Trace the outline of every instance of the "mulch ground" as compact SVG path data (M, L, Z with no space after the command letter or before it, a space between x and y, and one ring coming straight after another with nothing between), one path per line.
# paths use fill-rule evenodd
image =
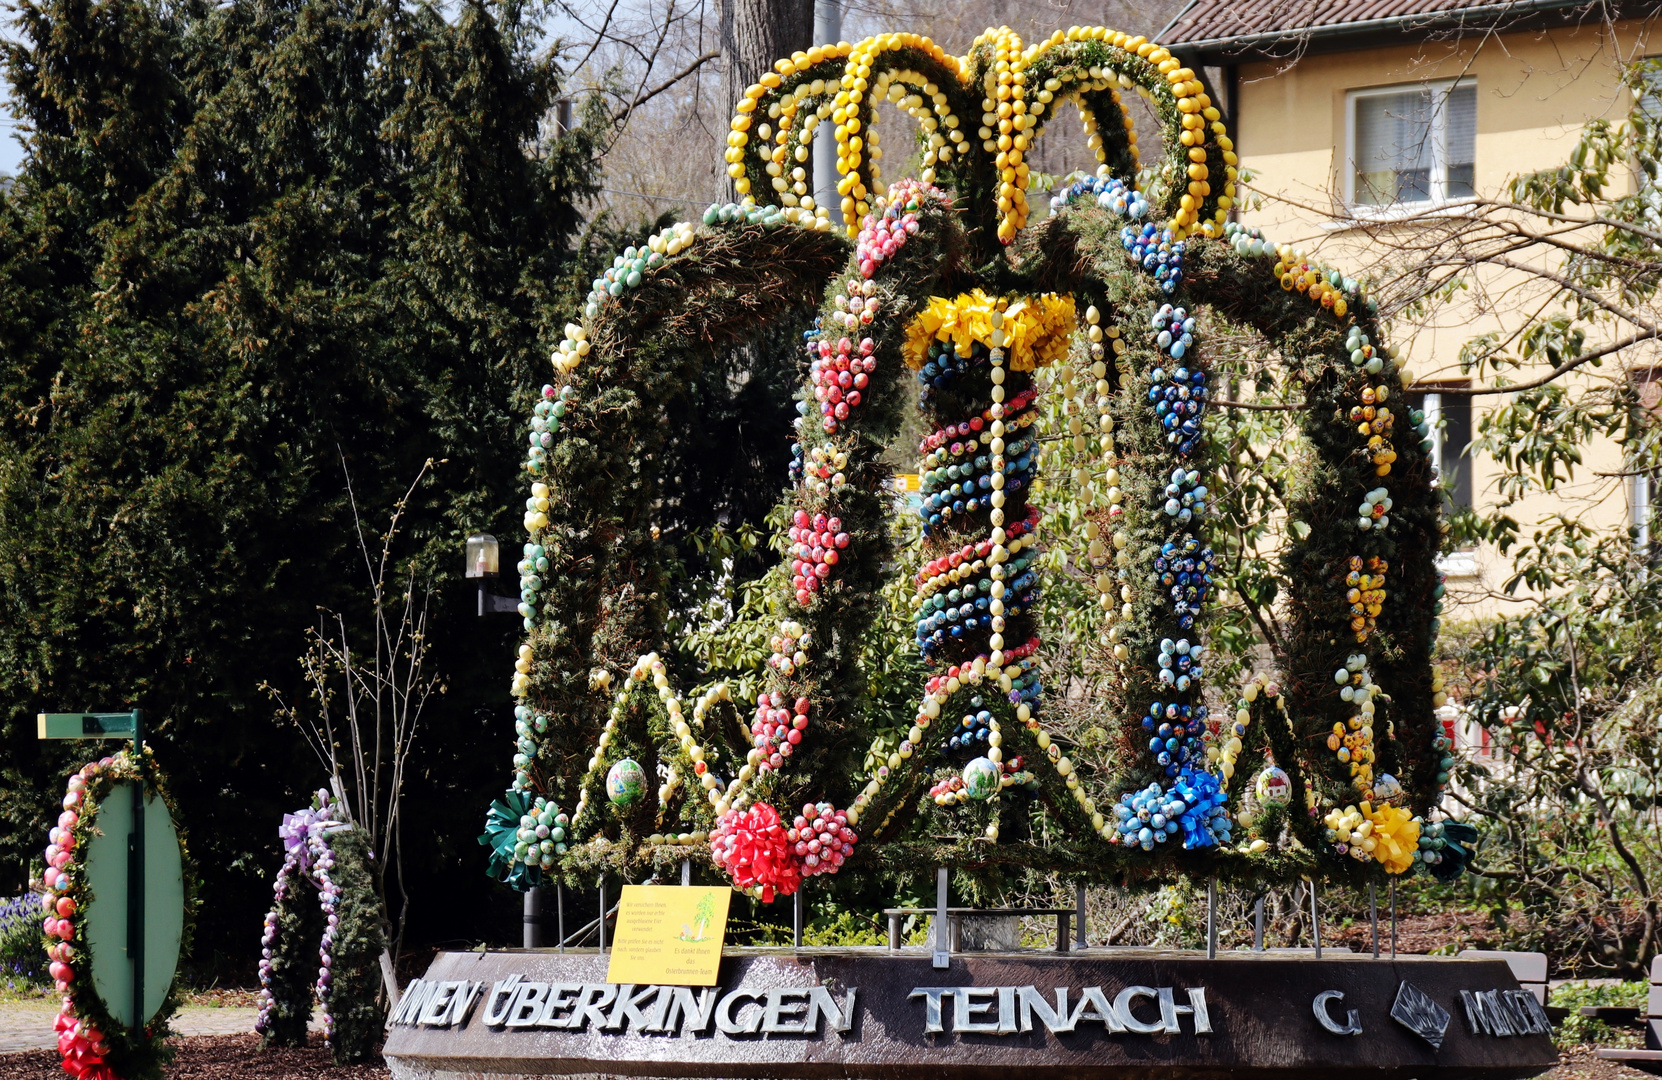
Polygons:
M175 1040L176 1056L164 1074L170 1080L362 1080L387 1080L389 1073L382 1063L336 1068L320 1034L314 1033L307 1048L260 1051L254 1035L206 1036ZM4 1080L67 1080L57 1052L39 1051L0 1056L0 1077Z
M1639 1080L1650 1074L1595 1057L1593 1047L1578 1046L1569 1048L1562 1053L1560 1065L1545 1075L1543 1080Z

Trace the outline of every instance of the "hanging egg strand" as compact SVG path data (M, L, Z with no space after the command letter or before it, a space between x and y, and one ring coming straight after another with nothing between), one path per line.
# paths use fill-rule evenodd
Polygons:
M1201 418L1205 411L1209 394L1204 371L1178 363L1170 371L1158 366L1149 373L1148 401L1166 432L1166 442L1181 455L1188 456L1200 442L1202 427ZM1151 319L1151 327L1155 332L1155 344L1162 352L1179 362L1193 346L1195 321L1183 308L1163 305Z
M1351 611L1350 627L1357 643L1363 643L1374 629L1387 595L1385 587L1389 565L1386 559L1375 556L1366 557L1352 556L1349 560L1345 584L1347 589L1346 599Z
M1168 540L1153 563L1161 586L1167 590L1181 630L1192 629L1203 605L1209 597L1216 567L1216 554L1192 534L1185 533L1180 540Z
M1093 197L1097 205L1122 217L1140 221L1150 213L1150 204L1143 194L1119 178L1098 176L1079 180L1051 198L1052 210L1060 210L1076 201Z
M571 386L564 386L557 392L552 385L544 385L541 392L541 398L534 407L528 435L528 454L524 468L534 476L543 473L547 467L549 450L553 447L555 437L569 410L575 392Z
M1357 712L1344 722L1335 722L1327 740L1328 747L1342 764L1347 764L1353 787L1367 792L1373 787L1374 741L1374 724L1377 708L1374 698L1381 695L1367 668L1368 656L1363 652L1347 657L1345 667L1335 670L1334 679L1339 685L1339 695L1343 701L1356 707Z
M1168 778L1177 776L1179 771L1196 761L1204 760L1210 737L1208 725L1209 710L1206 705L1155 701L1150 704L1148 711L1142 718L1142 727L1150 735L1148 748L1157 765ZM1175 654L1175 644L1168 641L1161 644L1174 647L1167 655ZM1175 687L1176 676L1162 682Z
M1132 260L1153 276L1163 292L1170 294L1175 292L1182 277L1183 258L1186 248L1185 241L1175 238L1172 229L1161 229L1152 223L1146 223L1139 227L1130 224L1122 227L1120 235L1122 246L1130 255Z

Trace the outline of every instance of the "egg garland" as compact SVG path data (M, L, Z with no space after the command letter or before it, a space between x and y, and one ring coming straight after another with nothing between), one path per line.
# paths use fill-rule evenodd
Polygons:
M1233 823L1225 807L1227 797L1212 774L1184 767L1169 790L1154 782L1140 791L1125 793L1113 809L1116 819L1114 834L1117 842L1126 847L1137 847L1148 853L1169 841L1188 850L1211 847L1229 842Z
M1366 559L1360 556L1352 556L1349 561L1349 569L1345 582L1346 590L1345 599L1350 606L1351 618L1350 625L1357 643L1364 643L1375 628L1387 596L1386 577L1389 565L1386 559L1371 555Z
M479 841L491 849L491 875L501 880L526 887L544 880L567 849L571 818L554 802L542 796L532 796L523 792L510 792L505 798L494 803L487 818L486 831Z
M1181 539L1167 541L1154 561L1154 569L1159 575L1158 584L1167 590L1180 630L1191 630L1210 594L1216 568L1216 556L1210 547L1203 547L1200 539L1191 534L1185 534Z
M88 764L69 775L56 824L49 830L40 893L43 941L54 990L63 997L53 1025L64 1070L78 1080L114 1080L161 1077L170 1019L180 1005L177 986L170 987L159 1009L142 1029L135 1033L114 1017L97 991L89 974L90 949L86 929L90 905L96 901L88 888L83 860L88 843L97 835L100 804L117 784L137 783L156 794L169 815L178 818L170 796L165 792L151 751L147 746L136 760L129 749ZM185 863L184 934L189 935L195 879Z
M1120 216L1140 221L1151 213L1150 205L1143 193L1119 178L1100 175L1105 166L1099 166L1099 176L1081 179L1062 189L1051 200L1051 210L1058 210L1080 198L1094 198L1100 206ZM1131 227L1127 226L1121 231L1122 243Z
M1238 162L1219 116L1193 72L1152 41L1103 28L1072 28L1028 49L1007 26L977 36L967 57L948 57L930 39L912 34L881 34L856 44L817 47L778 62L739 102L728 134L727 167L738 191L757 202L773 199L788 209L812 205L804 167L813 130L823 121L836 124L839 208L850 234L882 196L877 106L890 103L918 120L923 183L946 182L998 215L988 222L988 238L1007 246L1027 222L1030 167L1025 158L1047 121L1066 102L1079 104L1088 145L1111 175L1136 173L1138 163L1137 135L1118 95L1130 88L1147 97L1166 126L1173 161L1162 171L1166 200L1159 209L1170 216L1178 239L1190 232L1216 234L1233 202ZM969 128L978 106L981 125Z
M1267 239L1260 230L1229 221L1221 229L1222 237L1233 246L1237 253L1247 257L1274 259L1272 275L1285 291L1301 293L1342 319L1360 305L1370 313L1376 310L1378 303L1368 294L1366 283L1343 275L1340 271L1312 264L1305 252L1288 245L1277 244Z
M522 521L530 538L516 567L520 575L520 602L517 609L528 632L538 628L549 601L549 582L554 562L541 534L549 527L549 504L560 497L548 469L550 454L579 396L574 385L569 382L559 388L545 384L531 414L528 455L523 467L533 478ZM605 305L637 289L671 260L691 254L700 234L696 225L680 221L655 232L641 248L630 246L614 258L612 267L593 281L584 305L586 321L598 319ZM828 225L792 210L729 204L711 206L703 216L705 230L742 225L760 225L767 230L792 222L810 230L824 230ZM512 790L526 790L536 783L531 771L538 735L544 734L547 722L531 731L532 713L520 706L516 708L516 748ZM568 322L564 336L550 357L557 374L572 379L593 351L589 325ZM533 651L529 643L520 646L509 691L521 700L530 693Z
M1153 274L1161 290L1169 294L1175 292L1181 280L1185 245L1171 229L1161 230L1151 222L1139 228L1129 225L1123 227L1120 235L1122 243L1134 262L1140 264L1143 269ZM1186 342L1180 342L1171 351L1172 357L1180 359ZM1170 340L1161 342L1163 347L1171 344ZM1179 332L1193 328L1180 326Z
M285 816L279 831L286 854L273 886L275 906L265 915L258 972L261 984L255 1028L262 1048L305 1046L315 995L334 1062L343 1066L375 1059L382 1036L381 981L379 959L386 946L370 868L372 858L365 833L354 828L346 810L327 789L317 791L309 807ZM314 889L323 924L317 947L317 967L310 965L306 913Z
M1348 765L1353 785L1362 791L1371 791L1373 784L1373 765L1375 760L1373 722L1378 708L1374 699L1380 692L1367 669L1367 654L1355 654L1347 658L1346 666L1334 672L1334 681L1340 684L1339 697L1359 710L1344 724L1336 723L1327 738L1327 746L1341 764Z

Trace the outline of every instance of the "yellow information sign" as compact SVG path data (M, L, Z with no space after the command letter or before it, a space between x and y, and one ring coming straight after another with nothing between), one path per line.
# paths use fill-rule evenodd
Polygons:
M615 984L706 986L716 985L732 889L722 886L671 886L625 885L622 891L606 981Z

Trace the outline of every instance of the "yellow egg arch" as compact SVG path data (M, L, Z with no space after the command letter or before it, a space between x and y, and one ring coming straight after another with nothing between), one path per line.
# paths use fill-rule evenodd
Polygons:
M880 97L910 113L923 124L923 181L954 190L968 213L973 246L985 258L1012 242L1028 219L1029 168L1024 158L1063 103L1079 105L1103 174L1135 182L1140 161L1137 135L1120 99L1120 90L1135 90L1145 95L1161 121L1164 159L1155 175L1155 209L1180 238L1190 234L1218 235L1236 196L1238 158L1218 110L1195 73L1153 41L1103 27L1073 27L1029 48L1008 27L988 31L976 39L967 57L952 57L925 36L905 33L878 34L856 44L821 45L783 60L744 93L730 126L726 159L736 188L748 201L783 207L791 218L838 215L851 236L881 191L876 109ZM836 125L840 205L832 209L814 205L804 167L816 128L825 121Z

